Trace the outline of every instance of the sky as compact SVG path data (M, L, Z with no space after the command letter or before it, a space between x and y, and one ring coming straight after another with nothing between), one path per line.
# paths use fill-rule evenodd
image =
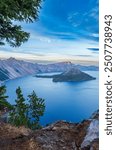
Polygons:
M44 63L48 63L60 61L71 61L75 63L94 64L98 64L99 42L99 11L98 0L44 0L42 3L42 9L40 9L39 17L38 18L35 22L30 24L24 23L15 22L16 24L20 24L23 28L26 31L30 33L30 39L20 47L18 48L14 48L7 45L3 46L0 47L0 57L3 58L13 57L21 59L30 60L39 62Z

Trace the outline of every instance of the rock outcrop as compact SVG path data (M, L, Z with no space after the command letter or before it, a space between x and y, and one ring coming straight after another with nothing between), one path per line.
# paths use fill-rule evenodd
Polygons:
M98 123L99 123L98 119L98 115L95 116L95 117L84 121L80 123L71 123L63 121L59 121L50 125L47 126L39 130L33 131L30 130L23 127L18 128L2 122L0 122L0 150L98 150L99 148L99 132Z
M83 148L88 147L89 148L93 142L94 141L98 140L99 136L99 121L95 119L95 120L92 121L89 126L87 130L87 133L85 137L84 136L84 140L81 145L81 149L85 149Z

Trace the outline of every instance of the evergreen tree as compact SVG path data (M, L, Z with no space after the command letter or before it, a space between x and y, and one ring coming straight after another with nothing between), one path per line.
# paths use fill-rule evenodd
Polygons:
M8 95L7 97L6 94L6 86L4 85L5 86L0 86L0 110L4 111L5 108L10 109L12 109L12 105L11 107L10 103L7 102Z
M10 112L9 119L9 123L10 123L16 126L24 126L34 130L35 129L37 129L41 127L39 121L40 121L40 117L43 116L45 110L45 106L44 99L40 98L38 98L38 97L34 91L33 90L32 94L28 95L29 104L26 104L20 87L19 86L16 90L17 98L16 101L15 99L16 105L14 105L12 111Z
M17 126L26 126L27 128L28 124L27 126L28 122L28 114L27 116L28 109L27 105L25 103L25 99L24 98L20 87L19 87L16 89L17 99L15 100L16 104L10 114L9 122L14 125Z
M33 90L32 94L28 95L29 99L29 116L32 118L30 122L29 127L32 129L37 129L41 127L39 121L40 121L40 117L43 116L45 109L45 103L44 102L45 100L41 98L38 98L38 97L34 91Z
M39 8L41 8L41 6L40 5L42 0L0 0L0 45L4 45L6 40L11 46L20 46L23 42L27 41L29 37L29 33L26 32L21 29L23 28L19 25L15 25L15 21L24 21L28 22L26 23L33 22L38 18Z

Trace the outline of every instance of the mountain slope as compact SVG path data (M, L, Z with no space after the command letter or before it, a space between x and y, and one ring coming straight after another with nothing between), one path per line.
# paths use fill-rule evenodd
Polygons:
M17 60L13 58L10 58L6 60L1 60L0 63L0 80L3 81L9 79L11 79L27 75L37 73L39 72L39 66L36 64L31 63L19 60Z
M9 79L9 72L5 69L1 67L0 70L0 81L3 81Z
M53 81L56 82L68 82L66 81L71 82L75 82L84 81L91 80L95 79L95 78L85 73L74 67L69 70L59 75L55 75L53 78Z

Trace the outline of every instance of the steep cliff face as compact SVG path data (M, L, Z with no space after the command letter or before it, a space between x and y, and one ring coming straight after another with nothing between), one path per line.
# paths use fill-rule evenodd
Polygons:
M10 58L6 60L1 60L0 63L0 80L3 81L9 79L11 79L27 75L32 74L39 72L39 66L36 64L31 63L23 61L17 60L13 58Z
M9 73L5 68L1 67L0 70L0 81L3 81L9 79Z
M99 121L95 119L93 119L90 124L87 130L86 136L85 136L83 141L81 145L81 149L84 149L86 147L87 148L88 147L89 148L93 143L94 142L98 141L99 137Z
M1 122L0 125L0 148L2 148L1 150L49 150L98 150L99 148L99 131L98 122L99 124L98 117L98 113L97 115L90 119L84 121L80 123L72 123L61 121L54 123L50 125L39 130L33 131L30 130L23 127L17 128L5 123Z

